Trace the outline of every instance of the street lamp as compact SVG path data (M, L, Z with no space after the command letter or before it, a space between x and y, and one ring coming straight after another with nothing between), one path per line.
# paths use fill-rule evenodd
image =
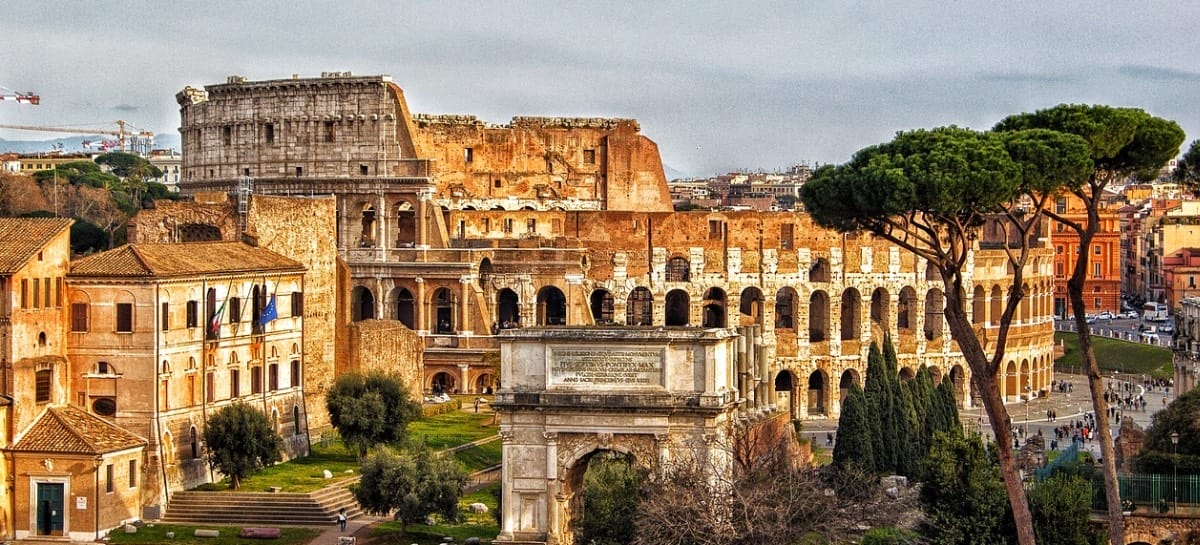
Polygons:
M1179 432L1173 431L1170 435L1170 439L1172 444L1173 456L1173 490L1174 512L1178 514L1178 497L1177 474L1177 447L1179 440Z
M1025 416L1024 431L1023 435L1026 437L1026 441L1028 441L1028 426L1030 415L1031 388L1028 379L1024 388L1025 394L1025 406L1026 412Z

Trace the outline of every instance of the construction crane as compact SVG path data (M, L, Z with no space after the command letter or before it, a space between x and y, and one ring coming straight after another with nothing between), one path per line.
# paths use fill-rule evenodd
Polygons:
M132 127L126 128L127 123L121 119L115 122L118 127L117 131L98 129L40 126L7 124L0 124L0 128L35 131L81 134L96 134L117 136L116 147L121 151L127 151L127 141L131 143L130 150L135 153L148 154L153 145L154 133L146 131L137 131ZM102 145L102 150L112 146Z
M22 93L14 91L3 86L0 86L0 101L4 101L8 100L27 103L34 105L38 105L40 102L40 97L32 92Z

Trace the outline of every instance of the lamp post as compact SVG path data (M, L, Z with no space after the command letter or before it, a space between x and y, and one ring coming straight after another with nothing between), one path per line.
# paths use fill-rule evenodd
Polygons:
M1024 431L1023 435L1026 437L1026 441L1028 441L1028 426L1030 415L1031 388L1028 379L1024 388L1025 394L1025 416Z
M1170 439L1172 444L1173 457L1173 492L1174 512L1178 514L1178 497L1177 474L1177 447L1179 440L1179 434L1177 431L1173 431L1170 435Z

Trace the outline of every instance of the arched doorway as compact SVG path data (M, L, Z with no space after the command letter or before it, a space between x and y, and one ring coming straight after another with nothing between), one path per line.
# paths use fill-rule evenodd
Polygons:
M485 373L478 376L475 380L475 384L474 393L489 395L493 393L493 390L496 386L496 376L490 373Z
M500 328L505 329L514 328L519 326L519 297L514 291L508 288L502 288L497 295L497 319Z
M726 297L724 290L715 287L706 290L703 300L703 315L702 326L708 328L722 328L726 327L726 315L725 311Z
M445 372L437 372L432 377L430 383L430 391L435 394L448 393L457 393L457 383L456 379L452 374Z
M375 318L375 303L374 296L370 289L364 286L356 286L352 293L352 313L351 320L355 322Z
M845 400L848 396L852 385L860 383L858 372L853 369L847 369L842 374L839 383L839 402L844 405Z
M798 417L794 391L796 382L794 374L788 370L783 370L778 373L774 380L774 388L777 399L782 396L786 396L789 409L789 415L793 418Z
M753 287L744 289L741 293L739 304L739 312L741 316L741 325L756 325L762 323L763 313L764 296L760 290Z
M491 260L488 258L483 258L480 263L478 271L478 281L480 289L486 289L493 275L493 266Z
M569 469L565 484L567 500L568 523L565 536L560 536L563 543L630 543L633 538L633 521L642 484L650 472L638 465L637 460L629 453L616 450L601 449L591 452Z
M877 288L872 294L870 316L872 324L880 328L885 332L889 331L890 325L890 295L885 288Z
M439 288L433 293L432 303L434 308L435 328L435 333L440 334L452 334L456 331L455 314L455 305L456 301L454 296L450 289L446 288Z
M954 365L949 372L949 379L952 385L952 389L956 400L959 406L963 406L964 392L965 373L961 365Z
M653 324L653 297L650 291L644 287L637 287L630 294L627 299L626 320L627 325L645 326L649 326Z
M912 368L905 366L899 369L898 373L898 377L900 381L905 382L909 381L915 378L915 373Z
M860 338L861 332L861 297L857 289L853 288L848 288L843 292L841 300L841 323L840 332L842 340L856 340Z
M819 290L812 293L810 298L809 317L809 340L812 342L820 342L828 340L827 336L829 329L829 301L828 297L824 291Z
M536 305L537 311L537 321L538 325L566 325L566 299L561 290L553 286L545 286L538 292Z
M394 206L396 225L396 246L403 247L413 247L416 242L416 214L411 204L407 202L400 202Z
M610 324L614 323L613 312L614 314L614 297L610 291L602 289L597 289L590 295L590 307L594 323L599 324Z
M415 324L415 302L412 294L408 289L401 288L397 293L395 303L395 318L410 329L416 329Z
M797 298L795 290L789 287L781 288L777 293L775 304L775 329L795 329L795 306Z
M689 297L686 291L679 289L674 289L667 293L665 301L665 316L664 318L666 326L688 326L690 319L690 304Z
M822 371L818 370L812 373L808 380L808 414L827 415L826 396L827 380Z
M935 288L928 291L926 297L925 308L924 332L926 340L935 340L941 338L943 329L943 313L945 306L943 292L939 289Z
M359 246L364 248L376 246L377 241L376 230L377 220L376 215L376 211L373 205L366 205L361 212L361 233Z
M897 314L897 328L900 335L909 335L913 334L915 320L913 314L916 302L916 291L911 287L906 286L901 290L898 301Z

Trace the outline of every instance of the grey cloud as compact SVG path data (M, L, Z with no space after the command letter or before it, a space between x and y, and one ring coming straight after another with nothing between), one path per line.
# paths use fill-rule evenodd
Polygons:
M111 108L121 112L136 112L141 109L137 106L126 104L119 104Z
M1200 81L1200 73L1177 69L1146 65L1129 64L1119 67L1118 71L1123 75L1136 79L1156 81L1174 81L1195 82Z

